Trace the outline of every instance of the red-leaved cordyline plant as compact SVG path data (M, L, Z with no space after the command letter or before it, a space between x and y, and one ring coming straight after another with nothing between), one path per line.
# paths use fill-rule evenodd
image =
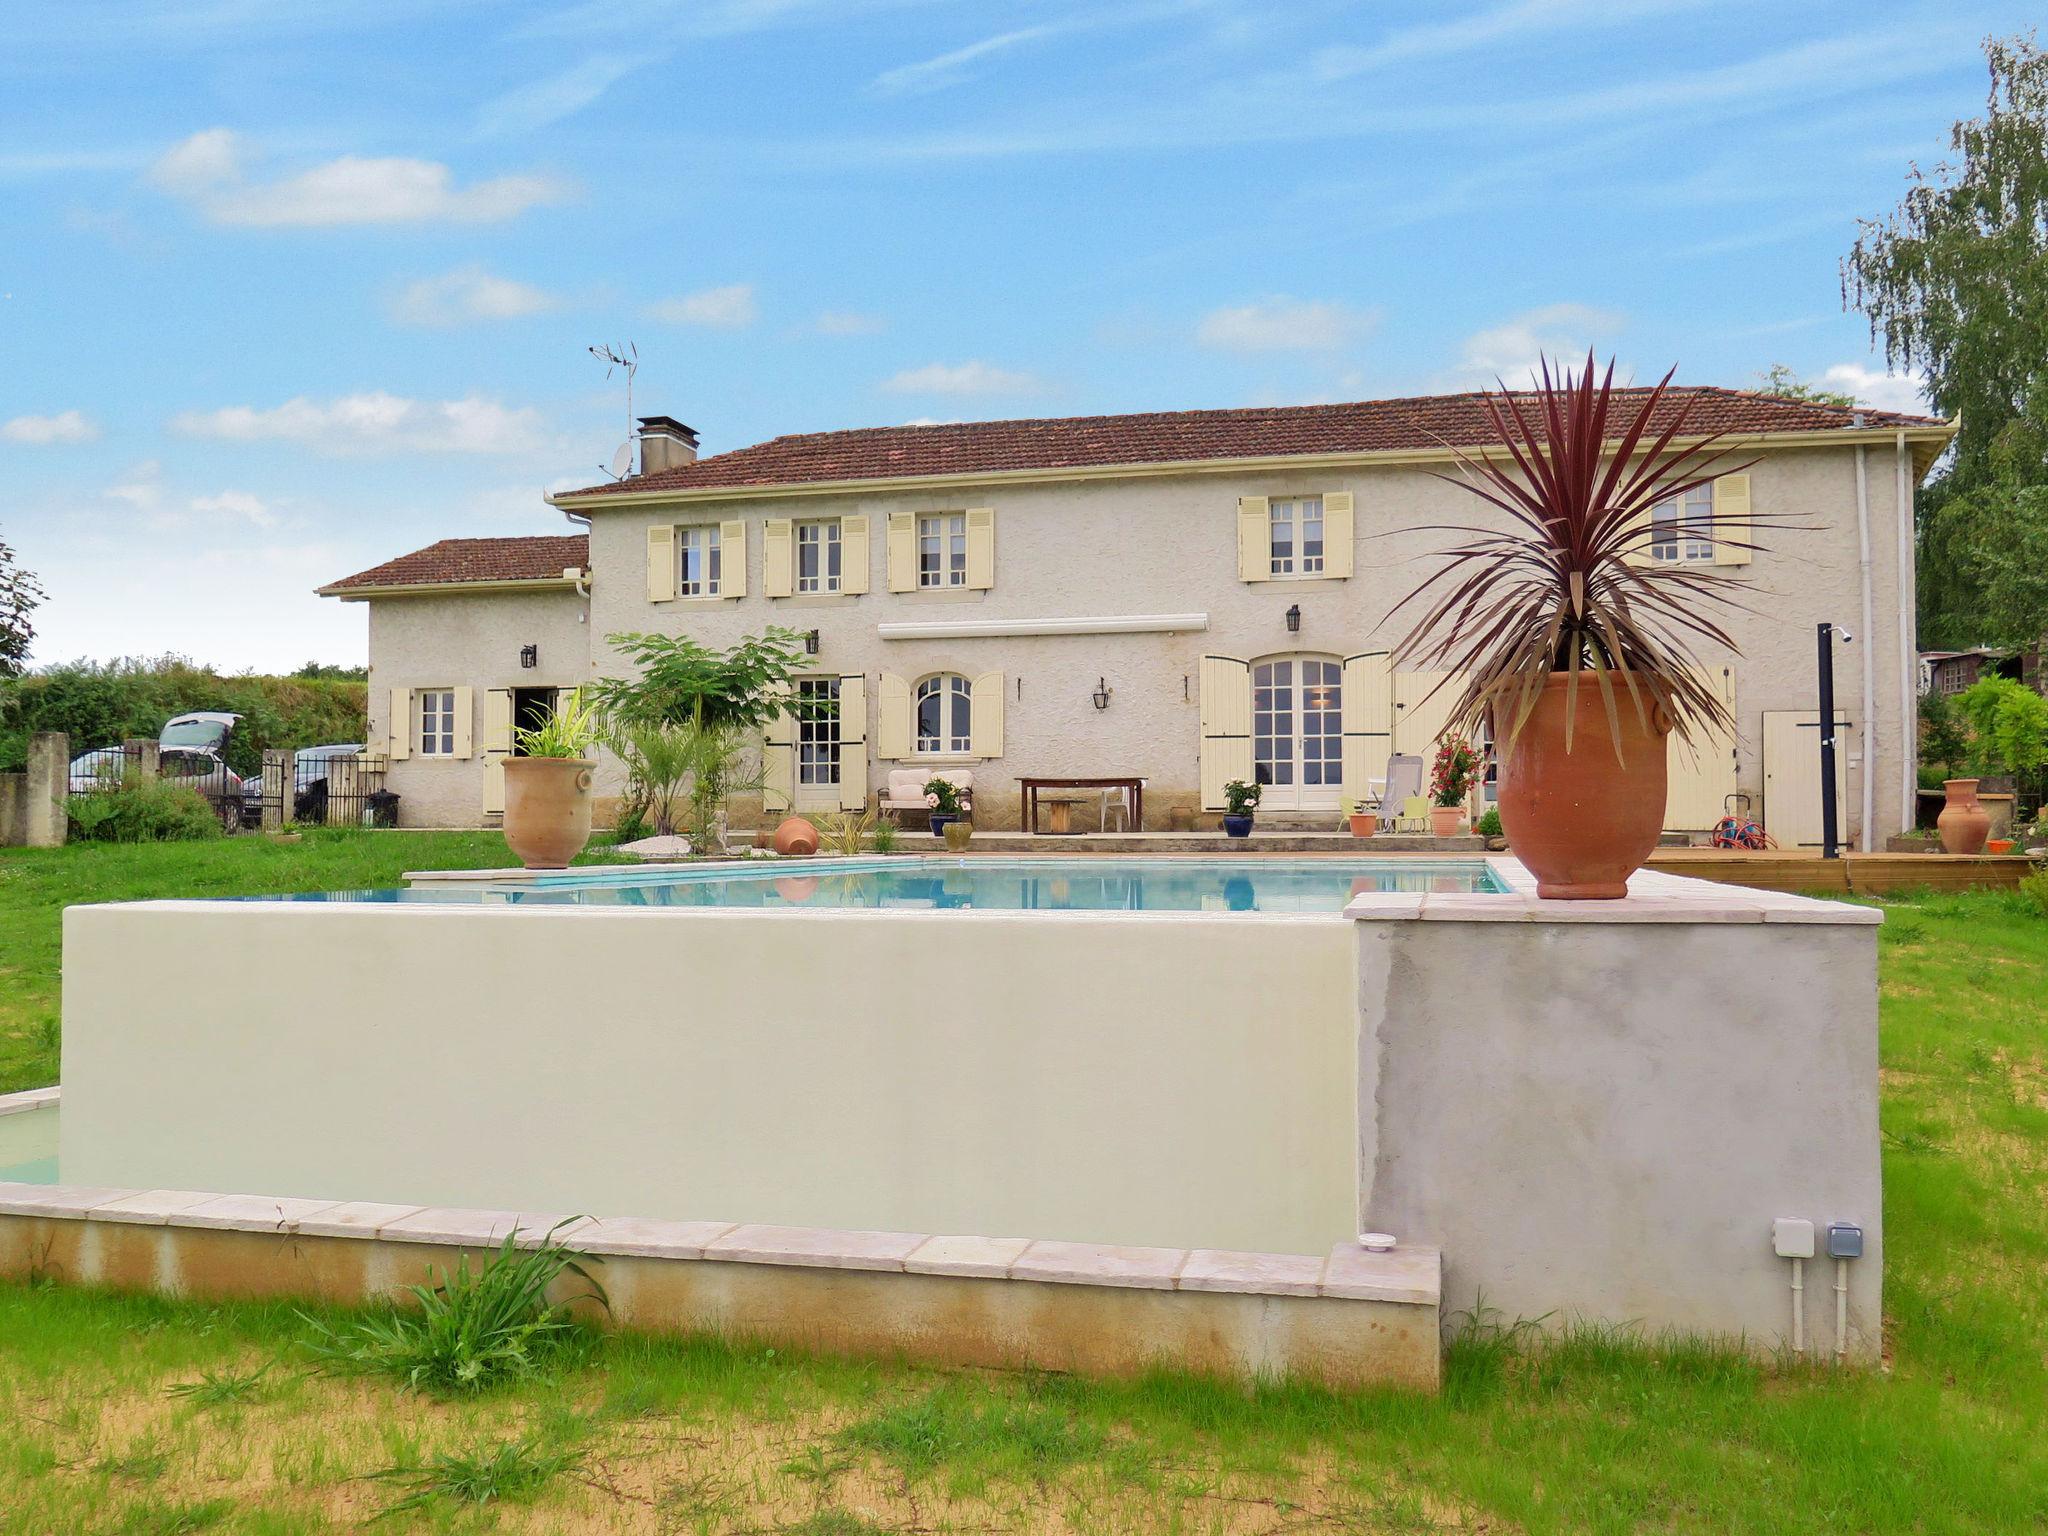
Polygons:
M1439 438L1464 473L1436 475L1508 514L1509 528L1435 524L1420 531L1461 534L1466 540L1442 552L1444 563L1393 609L1428 604L1422 616L1394 648L1394 658L1463 673L1467 684L1450 709L1450 728L1472 730L1490 721L1496 746L1504 753L1525 726L1553 672L1569 673L1566 750L1581 672L1598 684L1617 757L1621 752L1617 694L1624 692L1646 725L1660 709L1683 738L1734 724L1721 697L1697 678L1694 644L1736 648L1714 619L1720 607L1740 609L1741 580L1700 566L1650 563L1653 507L1675 501L1681 518L1666 536L1715 541L1754 551L1758 546L1683 516L1685 492L1754 463L1716 464L1718 433L1678 446L1692 410L1688 398L1653 432L1672 372L1641 398L1614 392L1612 361L1598 384L1590 350L1583 374L1554 370L1546 357L1534 391L1483 396L1501 448L1469 453Z

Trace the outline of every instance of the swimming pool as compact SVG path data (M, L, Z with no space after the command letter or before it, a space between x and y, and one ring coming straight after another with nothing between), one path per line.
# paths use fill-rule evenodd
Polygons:
M548 873L517 881L436 881L404 889L325 893L258 899L299 901L665 907L1033 911L1105 911L1335 914L1364 892L1469 893L1507 889L1484 860L1358 859L1216 859L920 857L799 863L779 859L767 867L732 866Z

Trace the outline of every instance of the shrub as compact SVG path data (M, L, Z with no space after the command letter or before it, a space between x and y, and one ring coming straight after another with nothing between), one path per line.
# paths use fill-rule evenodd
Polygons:
M1475 829L1480 836L1490 838L1503 836L1502 821L1497 808L1489 807L1480 818Z
M2029 899L2043 918L2048 918L2048 870L2038 870L2025 878L2020 884L2019 889L2023 895Z
M134 843L198 840L219 837L225 832L220 814L197 789L185 785L130 774L117 789L69 797L68 806L71 834L83 841Z
M491 1258L472 1271L467 1253L460 1256L453 1271L437 1270L435 1284L408 1287L417 1307L367 1317L338 1329L308 1318L316 1332L309 1348L318 1362L336 1371L387 1374L408 1388L444 1394L473 1393L532 1376L578 1330L567 1305L549 1300L548 1290L566 1275L585 1282L586 1297L609 1310L605 1292L584 1266L585 1257L555 1240L559 1225L534 1248L520 1250L516 1228Z

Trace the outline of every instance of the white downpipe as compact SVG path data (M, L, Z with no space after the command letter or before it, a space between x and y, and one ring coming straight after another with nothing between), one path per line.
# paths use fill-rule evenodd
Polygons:
M1859 442L1855 457L1861 601L1860 628L1867 641L1861 648L1861 740L1859 844L1863 852L1873 851L1874 794L1874 771L1876 755L1874 648L1874 603L1866 457L1867 448Z
M1895 500L1898 552L1898 613L1902 755L1902 771L1899 831L1910 830L1917 818L1917 586L1915 521L1906 434L1900 429L1895 442Z
M1835 1354L1838 1365L1846 1361L1847 1337L1848 1259L1837 1257L1836 1262L1836 1275L1834 1287L1836 1303L1836 1327Z
M1804 1309L1803 1258L1795 1257L1791 1259L1792 1271L1791 1289L1792 1293L1792 1347L1795 1355L1803 1357L1805 1353L1805 1318Z

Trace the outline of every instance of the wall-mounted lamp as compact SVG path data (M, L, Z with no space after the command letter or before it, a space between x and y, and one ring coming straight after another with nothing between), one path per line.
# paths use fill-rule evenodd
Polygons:
M538 645L529 643L522 647L519 654L521 668L532 669L538 666Z
M1106 687L1106 678L1099 678L1097 689L1092 693L1092 700L1097 711L1106 710L1110 701L1112 691Z
M813 628L804 634L804 646L806 654L814 656L820 653L821 635L819 629Z
M1287 631L1291 634L1298 633L1301 627L1302 614L1298 603L1289 607L1285 614L1285 622Z

